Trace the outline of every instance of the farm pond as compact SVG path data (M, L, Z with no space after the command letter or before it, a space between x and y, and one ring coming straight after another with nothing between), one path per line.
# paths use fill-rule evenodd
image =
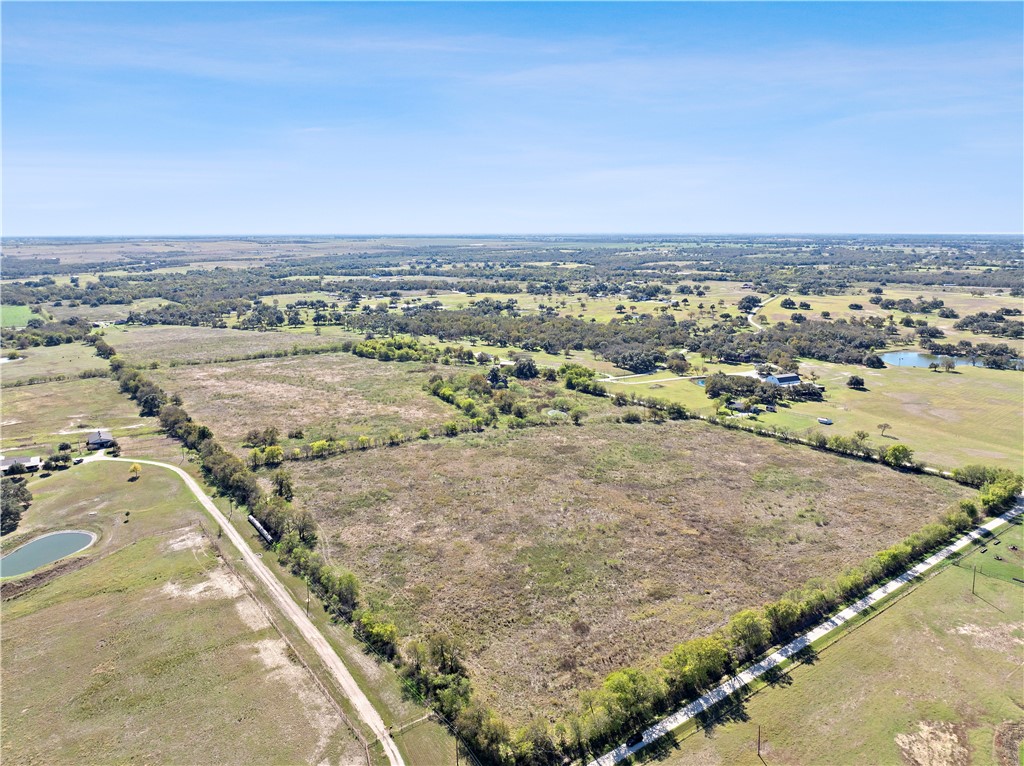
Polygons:
M97 537L92 533L80 531L63 531L43 535L19 547L10 553L0 558L0 577L9 577L23 574L82 550L91 545Z

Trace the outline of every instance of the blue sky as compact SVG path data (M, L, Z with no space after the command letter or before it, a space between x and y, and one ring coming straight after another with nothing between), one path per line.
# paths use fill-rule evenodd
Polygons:
M529 3L223 3L4 3L2 7L3 77L3 223L5 236L316 233L939 232L1021 232L1024 206L1024 6L1019 3Z

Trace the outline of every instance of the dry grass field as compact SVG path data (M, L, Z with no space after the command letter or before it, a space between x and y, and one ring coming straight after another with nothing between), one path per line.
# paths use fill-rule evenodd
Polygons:
M356 440L360 435L383 436L394 429L410 434L425 426L435 426L455 416L457 410L424 392L423 387L434 367L417 363L383 363L344 353L335 353L161 369L146 373L169 393L181 393L185 409L199 422L210 425L225 446L239 449L248 429L277 426L283 439L291 429L303 429L303 441L285 443L291 446L325 437Z
M99 429L110 430L117 439L128 434L159 427L156 418L142 419L138 417L138 408L125 396L120 394L118 384L110 378L88 378L17 387L3 390L3 420L0 424L0 448L22 452L31 451L35 454L48 454L55 451L59 442L68 442L75 445L91 431Z
M463 641L475 686L494 707L520 721L535 713L559 712L574 701L578 690L594 687L608 672L629 664L650 665L678 641L710 632L739 609L772 599L813 577L830 575L902 539L967 494L954 484L930 477L895 474L887 469L692 422L629 426L595 418L583 427L538 428L440 440L292 465L301 502L318 516L328 557L357 571L371 599L392 614L403 631L449 630Z
M163 366L210 362L220 359L264 352L285 351L295 348L311 348L338 343L348 338L362 337L340 332L325 333L319 336L312 333L262 332L182 326L150 326L152 327L107 328L106 339L127 362L134 364L147 364L155 362Z

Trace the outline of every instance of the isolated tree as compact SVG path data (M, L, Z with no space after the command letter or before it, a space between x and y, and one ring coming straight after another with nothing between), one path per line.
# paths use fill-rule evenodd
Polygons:
M140 464L134 463L130 466L129 471L132 475L130 480L134 481L138 479L141 473L142 468Z
M956 363L954 359L950 357L944 357L941 363L943 370L948 373L954 370L956 366Z
M857 389L863 389L865 385L865 382L862 376L856 375L851 375L846 384L848 388Z
M881 423L877 425L878 430L880 430L882 436L884 437L887 430L891 429L891 425L887 423Z
M752 313L760 304L760 299L754 295L745 295L738 303L738 307L741 312L746 313Z
M293 500L293 484L289 473L283 469L279 469L273 473L271 478L274 488L275 494L288 501Z

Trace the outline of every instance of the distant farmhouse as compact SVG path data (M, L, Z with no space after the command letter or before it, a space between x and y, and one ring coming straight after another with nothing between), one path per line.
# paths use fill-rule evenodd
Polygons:
M21 472L36 472L42 467L42 458L38 456L33 457L17 457L3 458L0 462L0 473L6 475L12 472L20 472L13 467L17 465L22 467Z
M98 430L90 433L86 440L86 445L89 450L98 450L116 446L116 442L109 431Z

